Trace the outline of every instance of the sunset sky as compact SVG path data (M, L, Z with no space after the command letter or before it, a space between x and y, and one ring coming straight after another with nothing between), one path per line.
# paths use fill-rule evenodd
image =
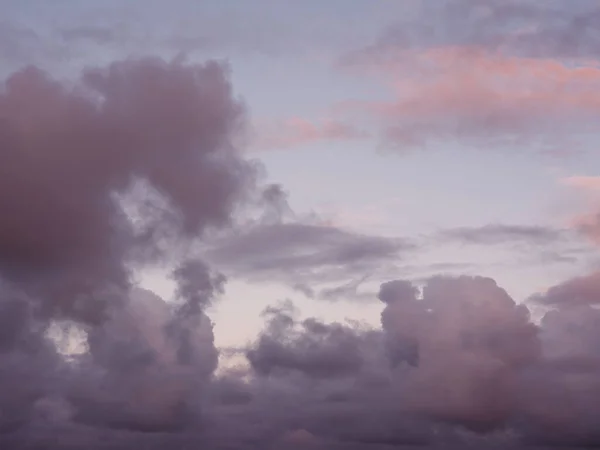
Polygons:
M168 0L2 0L0 6L0 127L0 147L0 176L7 180L43 180L23 188L0 180L0 276L0 282L29 283L41 297L61 290L58 273L79 268L92 278L106 275L115 260L135 268L135 282L171 303L185 295L187 272L171 272L183 255L197 257L226 278L221 297L206 306L222 364L255 341L266 330L264 309L290 299L302 317L331 322L360 321L366 327L387 329L392 304L382 298L382 283L402 279L420 288L441 275L449 279L462 275L490 277L518 304L527 304L536 325L551 305L568 301L592 306L600 304L600 50L600 3L596 0ZM89 246L104 204L88 187L99 181L106 167L106 192L122 194L133 206L139 200L134 189L124 188L136 176L145 178L181 216L186 241L172 238L170 226L142 222L151 233L166 233L164 258L131 259L137 244L111 255L98 249L119 244L125 235L97 239ZM227 148L204 166L171 157L168 148L184 132L195 133L186 123L193 107L185 68L199 66L210 85L197 91L207 103L202 145L208 147L225 136ZM73 201L90 204L63 222L24 211L8 200L10 194L28 204L40 187L51 199L85 190ZM180 78L173 84L134 66L145 58L167 61ZM115 102L102 118L75 114L78 95L90 105L109 97ZM248 200L234 177L243 172L254 179L262 200ZM32 148L24 163L12 161L12 133ZM168 129L149 130L144 108L159 108ZM127 107L146 84L161 91L137 109ZM75 264L55 255L70 241ZM60 319L82 319L59 302ZM82 161L88 148L111 155ZM57 241L34 251L45 232ZM197 198L211 215L192 212ZM43 187L46 179L61 185L54 193ZM40 198L38 212L53 201ZM148 155L154 143L166 147ZM65 92L55 96L52 82ZM27 226L35 220L41 232ZM212 59L221 65L201 66ZM89 235L77 227L93 227Z

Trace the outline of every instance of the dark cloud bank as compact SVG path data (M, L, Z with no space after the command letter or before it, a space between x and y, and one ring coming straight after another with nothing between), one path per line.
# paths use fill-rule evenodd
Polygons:
M232 95L225 68L215 63L195 66L149 59L120 61L107 68L86 70L76 86L61 85L33 67L14 74L4 83L0 97L0 449L143 449L409 448L414 445L450 448L504 448L551 445L600 446L600 311L593 308L600 299L598 274L566 282L531 300L550 309L540 324L532 324L527 307L516 304L491 278L434 278L419 288L404 280L382 284L378 298L385 304L378 330L354 323L331 324L312 318L301 320L289 302L265 311L265 329L244 353L249 367L216 374L218 354L206 308L225 287L226 279L188 251L210 231L230 225L244 208L281 208L280 190L261 187L256 164L246 160L233 144L244 123L244 108ZM311 266L326 267L350 264L357 274L404 247L402 242L353 235L333 228L270 224L223 247L220 255L240 252L240 267L268 278L276 265L309 271ZM178 287L176 301L169 302L134 286L131 275L139 268L169 264ZM74 325L87 334L86 352L72 356L61 354L50 336L65 333ZM282 253L275 262L260 257L262 249L287 243L312 250L295 260Z

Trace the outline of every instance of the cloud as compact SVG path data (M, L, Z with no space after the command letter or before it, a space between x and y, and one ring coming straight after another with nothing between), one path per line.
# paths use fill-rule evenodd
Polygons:
M445 230L440 233L440 238L444 240L454 240L461 243L467 244L484 245L513 243L516 242L522 242L526 244L539 245L555 244L565 240L566 236L562 230L541 226L509 225L495 224L478 227L463 227Z
M362 277L334 287L324 288L318 295L318 299L329 300L345 299L348 300L368 300L373 298L374 296L372 292L359 291L360 286L369 279L369 274Z
M600 216L597 193L600 189L600 178L591 176L572 176L561 179L560 182L565 185L579 190L587 195L590 204L587 212L576 215L571 221L571 227L595 243L600 243Z
M588 176L572 176L561 179L561 183L567 186L581 189L585 191L589 191L594 192L600 190L600 177Z
M388 305L382 314L382 325L392 342L412 340L418 348L417 368L408 383L410 387L407 401L420 412L451 422L457 422L475 430L493 428L505 421L513 409L518 397L512 386L513 369L529 364L536 359L539 349L536 327L529 322L529 314L525 307L516 305L512 299L490 279L462 277L453 279L445 278L433 278L424 287L421 301L417 300L416 292L400 285L391 293L389 287L382 296ZM458 313L463 307L469 314Z
M198 413L199 397L216 367L217 359L211 324L203 309L219 294L224 278L198 259L187 259L181 250L215 227L228 227L240 205L267 203L258 184L256 164L244 159L233 143L244 124L245 110L232 96L226 67L214 62L191 66L180 60L168 62L157 59L128 59L103 68L85 69L76 85L64 86L36 67L28 67L9 76L0 94L0 307L2 314L0 377L0 402L11 409L0 411L0 428L3 433L15 433L40 423L73 429L75 442L79 433L90 435L86 428L158 431L179 429ZM179 264L172 275L178 287L176 304L169 305L153 294L134 289L132 271L164 262ZM85 335L85 346L68 359L58 351L47 333L75 328Z
M254 280L279 281L294 286L310 286L314 289L316 283L325 283L346 282L350 278L362 278L364 274L374 271L380 272L391 269L402 257L404 252L412 250L415 246L406 240L361 234L348 231L335 227L323 225L296 222L258 225L242 231L236 235L224 237L220 242L214 243L207 253L207 258L227 274Z
M600 19L600 9L594 0L582 0L568 6L563 3L554 1L545 2L537 0L514 1L490 0L452 0L441 3L427 0L419 2L413 14L407 14L384 32L375 43L346 55L343 62L350 63L361 61L383 61L394 57L394 53L400 48L416 50L448 46L479 47L487 51L538 58L596 59L600 53L600 41L594 31Z
M460 227L445 229L433 234L430 238L431 242L436 245L485 246L493 246L503 250L507 250L516 255L517 259L511 261L511 265L517 264L530 266L534 265L567 264L571 265L579 262L584 258L590 256L593 250L586 242L581 240L578 232L569 228L560 228L549 226L527 225L489 224L475 227ZM473 267L459 267L461 273L473 273L473 270L481 270L481 265L477 268ZM429 272L434 274L440 272L440 266L437 271Z
M596 272L583 276L574 278L550 288L546 293L531 298L537 302L548 305L557 305L561 306L578 305L594 305L600 303L600 272Z
M359 13L363 9L370 14L373 8L363 7L340 20L337 8L310 3L297 4L292 8L272 0L258 0L251 5L239 4L234 8L214 3L197 3L180 0L167 7L158 3L149 8L144 1L132 1L127 3L107 2L97 5L75 2L60 10L42 7L41 14L30 14L37 5L36 1L17 2L9 0L2 17L4 22L40 36L32 45L19 45L19 59L14 59L8 52L0 54L11 70L20 65L34 62L47 64L59 69L68 55L69 66L76 67L90 62L90 58L121 58L133 55L146 55L149 49L162 55L173 56L181 52L198 57L234 58L247 56L287 58L291 55L317 57L337 51L338 46L346 46L356 33L349 32L348 23L363 24L366 15ZM371 15L376 17L382 13L378 7ZM22 36L14 36L13 44ZM308 29L305 24L310 20L312 24Z
M167 304L145 292L127 305L131 315L116 315L97 330L99 341L91 340L93 353L102 365L118 357L121 377L98 378L98 374L75 384L75 391L88 394L67 398L76 409L87 404L87 416L60 416L65 405L50 399L36 406L38 414L44 413L44 427L0 436L0 443L15 445L52 442L57 433L62 437L57 449L102 441L105 449L137 444L157 449L167 445L204 445L208 448L270 448L283 442L309 446L321 444L328 448L385 448L415 445L490 448L538 445L592 446L598 444L597 423L600 359L597 348L600 313L586 305L554 309L538 324L532 322L526 305L519 305L489 277L432 277L420 287L404 279L382 284L379 296L384 305L379 329L351 323L326 323L315 318L300 318L291 302L265 310L266 328L245 351L250 367L221 372L210 381L198 383L199 374L209 377L215 361L209 326L196 327L196 348L205 364L195 368L191 378L185 371L172 373L156 371L160 366L173 371L180 352L162 325L169 316ZM143 372L131 371L131 365L149 347L154 349L156 361ZM197 416L182 416L177 406L182 399L203 407ZM97 400L109 394L96 391L93 386L108 388L117 412ZM169 433L146 433L157 425L174 424ZM101 423L127 429L109 431ZM48 414L63 425L50 425Z
M275 408L282 423L294 423L287 431L301 429L327 442L366 444L430 444L455 442L458 448L462 445L476 445L478 449L506 445L516 448L522 444L569 445L593 445L598 442L596 404L591 400L600 390L597 378L600 368L597 346L599 313L588 306L558 309L548 312L539 325L532 321L527 306L517 303L489 277L432 277L419 287L404 279L382 284L379 296L384 305L381 329L366 329L358 325L327 324L315 319L300 319L290 303L267 310L267 327L248 351L252 376L237 386L248 392L242 408L270 422L275 430L282 426L272 415ZM270 409L260 409L263 396L269 399Z
M348 123L334 120L324 120L313 122L298 118L294 118L279 124L261 127L257 129L257 137L254 147L258 150L283 149L312 144L320 142L338 142L362 140L368 137L368 133Z
M119 40L115 29L113 28L102 26L80 26L78 27L71 27L60 30L61 37L66 41L87 41L101 45L106 44L112 44Z
M47 448L276 448L282 444L302 448L384 448L405 446L558 444L588 446L599 444L600 357L597 346L600 315L595 306L600 295L596 273L559 283L536 300L552 308L539 323L532 321L527 305L518 303L492 279L480 277L435 277L415 282L403 278L380 285L381 326L371 327L358 323L330 323L297 314L290 303L267 309L265 328L244 351L248 366L216 372L219 354L214 342L213 325L205 310L225 288L225 275L281 282L324 296L357 291L361 281L388 275L397 261L416 248L410 241L356 233L322 224L288 221L284 191L278 185L263 186L255 162L246 160L234 143L245 124L245 109L232 95L226 67L213 62L193 66L180 60L132 59L84 71L77 84L62 85L37 68L27 68L6 79L0 99L0 448ZM133 271L156 265L167 267L176 286L173 303L134 286ZM51 334L67 335L74 328L85 338L69 356L58 351ZM499 227L491 235L538 237L537 231ZM257 220L244 222L244 214L256 209Z
M597 94L600 83L600 72L596 65L583 63L573 66L557 60L531 58L493 53L479 47L458 47L446 46L416 51L400 49L396 62L381 69L388 75L395 99L391 101L350 101L341 103L335 107L340 115L366 114L383 124L382 137L384 144L400 149L427 148L432 144L454 139L470 145L487 147L501 145L518 146L527 145L538 150L568 153L584 142L566 137L577 135L583 137L597 131L596 123L600 114L600 99Z
M598 131L596 124L600 113L598 59L600 55L600 41L593 30L600 21L600 9L595 1L580 1L568 8L559 2L486 0L482 1L455 0L442 2L424 1L389 28L373 43L344 55L339 62L341 69L374 74L391 88L393 100L380 101L354 100L340 103L334 107L340 117L366 116L381 125L382 147L400 150L428 148L453 140L474 147L512 146L563 155L585 148L587 138Z
M255 346L246 353L252 370L264 376L274 373L300 373L311 378L332 379L354 375L361 370L367 362L367 354L370 338L357 333L353 327L340 324L327 324L313 318L299 321L292 304L288 303L276 308L271 308L266 311L268 320L266 332L261 335ZM376 332L372 337L376 339Z
M230 98L230 87L223 67L215 63L195 67L149 59L116 63L105 69L89 69L81 77L82 89L70 89L62 86L35 68L24 69L8 78L0 103L1 130L0 209L4 218L0 225L0 263L4 276L31 292L55 293L56 301L45 300L44 306L68 315L96 315L95 311L75 311L80 307L63 297L110 283L123 287L127 284L128 266L158 251L164 242L200 236L207 227L226 225L236 204L242 200L254 183L255 173L253 165L243 160L232 145L232 137L240 127L244 109ZM142 206L129 217L122 207L128 200Z
M576 228L582 233L596 243L600 243L600 211L595 213L586 214L576 218L575 223Z

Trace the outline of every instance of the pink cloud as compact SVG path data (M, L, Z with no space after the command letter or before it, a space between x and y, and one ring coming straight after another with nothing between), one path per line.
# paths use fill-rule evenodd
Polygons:
M356 101L340 104L334 109L339 115L366 114L383 124L383 133L386 143L402 147L423 147L435 141L454 139L477 144L533 144L546 150L568 151L576 144L572 135L582 136L597 131L600 117L600 67L594 62L582 62L578 66L565 64L557 60L509 56L475 47L441 47L420 51L399 51L393 62L375 66L393 92L393 98L388 101Z
M326 141L330 142L335 141L350 141L364 139L368 137L368 133L347 122L328 119L315 121L311 121L299 118L293 118L277 123L270 123L258 127L258 136L255 143L255 148L262 150L269 149L280 149L312 144L317 142Z
M568 177L561 180L562 183L570 187L578 188L587 191L596 192L600 192L600 177L592 176L571 176L573 177Z
M570 225L584 236L596 243L600 245L600 177L596 176L572 176L559 180L562 184L576 189L585 195L586 205L587 212L578 214L570 220Z
M585 236L597 244L600 244L600 209L595 210L597 211L579 215L572 220L572 225Z

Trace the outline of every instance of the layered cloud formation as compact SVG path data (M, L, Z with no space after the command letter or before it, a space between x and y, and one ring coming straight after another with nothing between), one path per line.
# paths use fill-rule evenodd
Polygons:
M33 65L10 74L0 88L0 449L118 449L133 448L278 449L499 448L600 447L600 272L593 270L554 285L525 299L513 299L492 277L435 275L419 279L398 277L400 261L409 264L423 246L450 242L479 246L513 242L525 251L572 243L576 234L598 240L600 218L595 212L576 220L575 230L527 225L493 225L445 229L423 240L366 234L294 215L281 185L267 184L262 166L241 150L249 124L245 104L233 94L228 65L215 61L193 64L181 59L131 58L84 70L75 81L62 81ZM583 136L597 127L600 74L593 60L600 48L593 30L599 18L597 5L583 0L569 17L555 1L546 9L537 1L456 1L437 6L423 1L421 12L446 24L435 34L420 20L390 29L376 44L345 55L343 68L374 69L395 87L393 100L344 102L336 110L367 115L382 125L385 142L407 148L455 138L489 148L509 142L547 148L565 135ZM382 307L379 324L304 317L292 301L283 301L264 310L264 327L250 343L231 349L216 347L210 310L227 288L229 278L283 284L312 300L370 300ZM280 148L326 140L366 139L363 129L337 119L313 122L297 118L273 135L268 145ZM166 271L175 287L174 298L163 298L137 284L138 273L154 268ZM65 40L115 41L115 29L72 28L62 32ZM10 27L10 58L20 59L31 36ZM566 184L597 191L596 177L573 177ZM219 358L228 353L241 362L237 367L219 366ZM408 78L395 79L401 69Z
M243 108L232 96L224 67L214 63L196 66L150 59L118 62L106 68L85 70L77 86L63 86L33 67L14 74L7 80L0 100L1 124L0 254L2 318L0 376L2 441L11 449L42 445L46 448L109 448L139 444L154 449L188 442L208 448L270 448L283 447L362 448L450 442L597 444L600 356L597 352L600 292L596 274L562 283L530 301L552 308L539 324L532 321L527 306L518 304L491 279L476 277L433 277L420 286L401 280L385 282L378 295L384 306L379 329L356 323L326 323L316 318L300 319L290 302L266 311L266 328L249 348L240 350L249 367L216 373L218 352L213 343L212 325L204 311L227 282L192 250L209 230L236 222L236 212L248 207L281 211L281 191L275 187L261 188L255 164L245 160L233 144L243 124ZM285 223L273 216L238 235L218 238L208 259L227 262L246 275L267 278L282 276L302 283L335 277L340 270L363 275L412 246L399 240L364 236L321 225ZM171 275L177 286L177 301L171 304L131 283L133 271L165 262L174 268ZM86 333L73 355L58 351L51 334L70 327ZM486 231L550 240L557 235L536 229L499 229ZM480 232L454 231L458 238L480 240Z

